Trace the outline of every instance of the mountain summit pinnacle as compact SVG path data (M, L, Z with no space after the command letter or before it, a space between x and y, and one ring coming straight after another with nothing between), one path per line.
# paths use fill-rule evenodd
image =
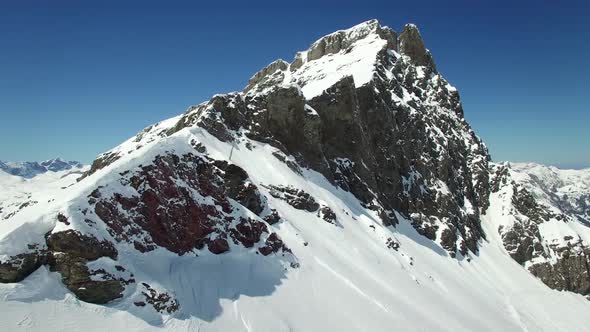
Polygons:
M398 43L400 52L408 56L412 59L413 63L419 66L428 66L434 68L434 62L430 53L426 48L417 26L413 24L406 24L399 37Z

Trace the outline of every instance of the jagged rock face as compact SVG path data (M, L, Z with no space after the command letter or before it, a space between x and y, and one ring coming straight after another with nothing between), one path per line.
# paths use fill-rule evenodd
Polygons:
M432 57L430 53L425 47L423 41L419 32L416 26L411 24L406 25L399 38L399 50L400 52L409 56L413 63L419 66L433 67L434 63Z
M0 261L0 282L5 283L12 283L21 281L45 263L46 259L46 254L43 252L31 252L29 253L22 253L11 257L4 262Z
M272 156L284 163L296 174L314 173L357 198L361 205L379 215L383 225L394 227L403 215L422 236L438 243L453 257L477 253L479 240L485 236L480 225L480 214L487 208L490 188L487 149L465 120L458 92L440 75L416 28L407 25L400 35L374 20L327 36L312 45L309 50L298 53L291 64L277 60L252 77L244 91L215 96L209 101L190 108L185 114L149 127L120 146L99 156L77 184L85 188L79 200L68 201L62 216L55 219L60 231L51 231L45 245L51 254L19 264L27 257L14 258L15 264L0 265L0 276L9 281L24 277L42 263L62 274L63 283L84 301L104 303L120 297L127 284L135 281L132 268L125 265L113 272L102 267L120 259L117 254L155 255L165 251L180 256L230 255L239 248L250 254L265 256L288 256L292 254L272 225L281 224L282 217L268 200L282 200L299 213L308 213L306 220L319 220L318 227L341 226L338 215L342 211L315 197L315 193L277 183L253 183L245 169L231 162L233 149L225 156L210 153L196 136L197 128L223 143L253 149L263 143L273 148ZM173 312L179 309L170 290L144 284L136 303L138 307L149 303L159 312ZM102 238L89 237L90 248L81 248L77 240L90 234L102 234ZM528 246L513 241L525 260L531 255ZM400 244L389 236L386 247L397 251ZM63 229L78 230L81 234L64 232ZM190 138L179 143L189 131ZM254 166L258 160L247 160Z
M590 273L588 256L590 252L587 239L583 231L586 226L586 211L573 209L579 198L584 196L590 187L585 185L584 171L561 171L543 166L531 164L498 164L491 167L492 178L491 187L493 195L497 195L503 203L502 209L506 212L509 222L499 227L498 231L501 236L504 246L513 259L524 266L533 274L551 288L570 291L586 295L590 294ZM573 198L573 204L566 195L559 195L560 187L572 193L578 193ZM554 184L549 185L543 179ZM571 211L578 211L577 215Z
M109 188L98 188L89 196L89 203L96 215L109 226L108 232L118 241L133 243L135 248L143 253L162 247L179 254L183 254L206 246L213 254L220 254L229 250L229 240L249 248L263 239L262 235L271 233L262 221L243 217L237 218L233 214L236 208L228 199L234 199L256 214L261 214L264 208L261 197L256 186L247 182L248 174L242 169L223 161L217 161L193 154L187 154L180 156L171 154L163 156L157 156L151 165L142 166L140 170L121 175L120 184L134 188L137 194L127 195L116 192L110 195L104 194Z
M396 225L394 210L412 218L414 227L426 237L439 242L445 233L445 248L454 256L457 251L467 255L467 249L477 253L477 241L484 236L479 223L479 210L485 210L489 192L487 163L489 158L486 148L465 121L458 93L439 74L415 27L408 24L398 39L394 31L370 20L363 25L327 36L312 45L308 51L299 53L287 71L282 61L274 62L253 77L243 93L218 96L188 112L178 122L174 130L195 125L205 128L222 141L233 140L235 130L256 141L266 142L281 149L286 156L293 156L298 166L314 169L342 188L351 192L367 206L379 211L385 224ZM375 49L371 78L364 84L357 76L344 73L335 81L322 72L323 61L352 56L366 45ZM334 81L322 90L315 88L318 84L315 80ZM313 66L319 66L320 74L313 74Z
M9 283L19 282L32 273L42 265L48 265L50 270L60 273L64 285L79 298L84 301L92 303L103 304L121 297L125 289L125 286L135 282L131 273L126 276L116 276L102 269L95 269L88 266L100 259L104 259L116 262L118 254L113 244L107 241L101 241L91 236L85 235L72 230L47 234L46 243L42 244L30 244L28 252L10 257L8 261L0 263L0 282ZM118 272L126 272L124 267L117 265Z
M547 262L535 264L529 267L529 271L543 281L547 285L553 289L570 291L581 294L586 295L590 294L590 262L588 257L590 254L590 248L585 244L580 243L580 242L557 249L558 255L557 263L552 264Z

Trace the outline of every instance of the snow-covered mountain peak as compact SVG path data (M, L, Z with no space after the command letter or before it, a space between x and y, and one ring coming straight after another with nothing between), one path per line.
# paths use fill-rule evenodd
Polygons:
M56 329L63 320L102 314L102 329L235 331L386 330L395 325L403 330L582 330L588 326L590 305L582 296L552 291L536 279L533 274L552 287L588 294L584 226L559 211L538 202L520 179L533 179L503 165L491 164L487 149L465 120L458 92L437 72L415 26L406 26L400 36L373 20L323 37L289 63L279 59L254 75L243 92L221 93L175 117L156 123L96 158L91 168L75 181L71 178L20 204L12 204L4 222L0 222L0 283L0 330L30 321L12 313L35 311L35 316L53 318L42 324L29 323L34 328Z
M399 36L395 31L386 26L381 26L377 20L369 20L348 29L340 30L322 37L310 45L308 49L296 53L294 60L290 64L283 60L275 61L256 73L249 81L244 91L247 95L254 96L268 93L277 86L295 86L301 89L306 99L311 99L320 95L326 89L348 76L352 77L356 87L362 86L373 80L385 80L390 78L393 64L397 62L398 58L402 58L413 65L412 70L418 73L417 78L424 79L437 74L436 68L432 55L425 46L419 31L415 24L406 24Z
M251 78L244 92L252 95L269 92L269 87L274 87L281 84L287 86L292 85L300 87L306 99L310 99L320 94L326 89L344 77L352 76L356 86L362 86L371 80L380 61L379 54L389 50L393 52L397 49L397 36L396 32L387 27L382 27L377 20L369 20L348 29L336 31L323 37L312 43L308 49L296 53L295 58L290 64L282 60L277 60L260 71Z
M74 169L78 169L83 167L82 163L75 161L66 161L60 158L55 158L40 162L32 162L28 161L22 162L15 162L11 161L5 162L0 162L0 170L1 170L12 175L19 176L26 178L31 178L47 172L59 172Z

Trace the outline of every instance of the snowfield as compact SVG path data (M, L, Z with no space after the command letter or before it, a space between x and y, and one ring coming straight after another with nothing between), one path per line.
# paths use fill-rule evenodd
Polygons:
M287 270L274 262L240 252L217 256L205 253L198 259L161 252L149 257L138 255L128 258L138 274L174 290L183 309L175 315L162 317L154 312L134 307L124 299L102 307L77 300L60 282L59 276L43 267L22 282L15 284L0 284L0 329L4 331L20 330L33 331L62 330L130 330L268 331L353 330L387 331L393 328L410 331L432 330L459 331L584 331L590 322L590 303L581 295L551 290L512 260L503 247L496 231L504 217L501 203L494 199L482 222L489 240L481 243L480 255L466 259L453 259L437 244L421 236L404 220L396 228L383 226L373 212L362 207L352 195L333 186L316 172L306 170L301 177L272 155L274 148L250 140L254 148L249 150L242 141L233 149L232 162L246 169L256 184L288 184L305 189L334 208L341 227L318 221L307 212L302 212L279 200L273 203L286 220L276 226L276 230L293 251L300 264L300 268ZM197 139L217 158L228 158L232 146L216 139L202 128L183 129L166 144L167 149L182 149L188 139ZM54 187L46 190L46 195L54 194L55 200L42 206L50 210L77 196L88 187L87 183L97 181L108 173L104 171L65 189ZM156 154L160 144L121 159L110 166L111 170L127 163L140 164ZM0 235L4 238L30 222L24 214L1 224ZM401 244L397 251L386 247L385 240L390 237ZM41 234L47 229L40 219L37 226Z

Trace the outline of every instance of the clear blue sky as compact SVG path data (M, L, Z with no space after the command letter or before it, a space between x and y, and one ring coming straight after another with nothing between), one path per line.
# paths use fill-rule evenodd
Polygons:
M140 1L0 1L0 160L42 160L57 156L89 162L99 153L111 148L154 122L182 113L189 106L206 100L216 93L241 90L254 72L277 58L292 60L294 54L325 34L374 18L398 31L408 22L417 23L441 73L461 91L467 118L480 136L486 141L495 160L534 161L566 167L590 167L590 111L587 100L590 95L590 26L588 1L356 1L312 2Z

